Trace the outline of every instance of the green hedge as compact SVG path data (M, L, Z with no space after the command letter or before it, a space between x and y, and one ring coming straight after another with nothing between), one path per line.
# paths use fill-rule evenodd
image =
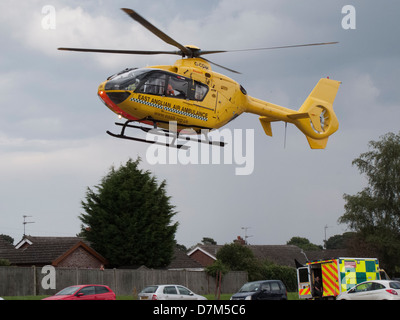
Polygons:
M262 278L265 279L275 279L280 280L284 283L286 287L288 292L296 292L297 290L297 276L296 269L291 267L285 266L281 266L274 264L270 264L272 265L265 265L262 272Z

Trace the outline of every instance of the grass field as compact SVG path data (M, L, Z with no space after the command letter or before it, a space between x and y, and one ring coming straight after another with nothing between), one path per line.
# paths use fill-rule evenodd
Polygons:
M8 300L40 300L48 296L6 296L8 297L3 297L3 299ZM299 300L297 292L289 292L288 295L288 300ZM117 295L116 300L134 300L136 299L132 296L126 295L128 296L118 296ZM233 294L221 294L220 299L221 300L229 300L232 295ZM209 294L204 296L209 300L216 300L214 294Z

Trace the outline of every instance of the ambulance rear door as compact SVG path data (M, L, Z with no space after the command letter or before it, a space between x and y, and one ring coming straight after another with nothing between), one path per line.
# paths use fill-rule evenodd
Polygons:
M299 294L299 298L306 299L312 298L311 287L311 283L309 267L307 266L305 267L301 267L297 269L298 290Z

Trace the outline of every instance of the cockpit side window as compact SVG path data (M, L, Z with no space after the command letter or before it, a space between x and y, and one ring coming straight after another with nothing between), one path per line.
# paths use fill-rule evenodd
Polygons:
M149 75L145 81L135 92L140 93L150 94L157 95L164 95L165 91L166 79L167 78L166 74L158 73L153 73Z
M179 76L174 76L170 75L166 95L172 97L184 99L188 98L188 96L189 80L183 77Z
M194 92L194 99L198 101L202 101L206 95L208 91L208 86L199 82L196 81L194 84L195 89Z

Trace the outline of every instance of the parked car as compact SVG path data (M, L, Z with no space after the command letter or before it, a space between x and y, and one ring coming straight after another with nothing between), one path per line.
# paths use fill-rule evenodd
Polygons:
M338 295L336 299L339 300L400 300L400 282L391 280L375 280L373 281L366 281L359 284L355 286L349 290Z
M231 300L287 300L287 291L285 286L282 281L278 280L263 280L259 281L249 282L242 286L240 290L231 297Z
M154 285L148 286L141 291L138 296L140 300L207 300L206 298L200 295L196 294L187 288L183 286L179 285L170 284L168 285Z
M54 295L43 299L44 300L115 300L116 296L114 292L106 285L76 285L65 288Z

